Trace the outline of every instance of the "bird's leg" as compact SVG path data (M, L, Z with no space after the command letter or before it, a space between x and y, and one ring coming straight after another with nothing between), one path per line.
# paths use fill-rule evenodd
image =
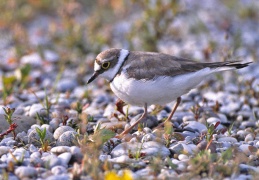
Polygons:
M124 135L129 133L134 127L136 125L142 120L146 117L147 113L147 104L145 103L144 107L144 111L140 118L131 126L125 130L120 134L116 137L118 138L122 138Z
M130 120L128 116L127 117L123 110L123 106L125 105L124 101L123 101L120 99L117 100L115 106L116 104L117 111L118 111L126 117L129 122Z
M178 97L174 106L170 114L166 120L162 123L158 125L155 129L162 127L167 121L170 121L175 112L181 101L181 97Z

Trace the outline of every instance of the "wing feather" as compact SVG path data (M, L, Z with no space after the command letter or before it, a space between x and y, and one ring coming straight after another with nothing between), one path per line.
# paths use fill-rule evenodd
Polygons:
M213 63L202 63L198 62L188 59L169 55L161 53L149 52L131 51L128 57L128 61L126 61L124 65L131 65L126 67L126 72L130 78L149 80L154 79L160 76L171 76L171 77L188 73L198 71L207 67L212 68L226 67L235 68L241 68L245 67L250 63L240 63L240 61L215 62Z

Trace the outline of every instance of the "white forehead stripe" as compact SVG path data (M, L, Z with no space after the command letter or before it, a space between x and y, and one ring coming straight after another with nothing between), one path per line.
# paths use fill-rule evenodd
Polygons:
M116 75L124 62L129 53L129 51L124 49L121 49L120 52L119 58L117 64L112 68L108 70L103 73L102 72L102 76L106 78L106 79L110 81L113 80L113 79Z
M97 63L95 60L94 67L94 71L97 71L101 69L101 66L98 64Z

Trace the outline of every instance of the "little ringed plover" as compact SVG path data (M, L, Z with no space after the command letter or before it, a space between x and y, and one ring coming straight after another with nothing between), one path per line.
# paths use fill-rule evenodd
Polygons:
M246 63L242 63L239 61L231 61L207 63L196 62L189 59L183 58L161 53L151 52L131 51L124 49L117 49L113 48L104 51L97 55L94 65L94 73L88 81L87 84L91 83L96 78L99 76L107 79L110 83L110 87L117 97L129 104L144 107L144 112L140 118L130 127L121 133L118 137L121 137L131 131L135 125L139 123L147 114L147 106L153 104L160 105L164 105L177 99L177 101L171 113L165 122L171 120L171 119L181 100L181 96L187 93L208 76L214 73L227 70L240 69L248 66L250 62Z

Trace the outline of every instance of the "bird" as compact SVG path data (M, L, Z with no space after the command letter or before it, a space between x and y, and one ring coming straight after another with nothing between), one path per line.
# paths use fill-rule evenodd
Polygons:
M155 52L133 51L117 48L111 48L98 54L94 62L94 72L87 82L88 85L98 77L102 77L109 81L111 89L116 96L123 101L129 104L137 106L144 107L144 111L140 118L132 125L121 133L118 137L122 137L130 132L133 128L137 124L147 116L147 107L153 104L158 105L165 105L176 100L176 102L169 116L164 122L170 121L177 108L181 101L181 96L188 93L192 89L199 85L207 77L212 74L223 71L243 68L248 66L251 62L242 63L241 61L209 62L199 62L189 59L162 53Z

